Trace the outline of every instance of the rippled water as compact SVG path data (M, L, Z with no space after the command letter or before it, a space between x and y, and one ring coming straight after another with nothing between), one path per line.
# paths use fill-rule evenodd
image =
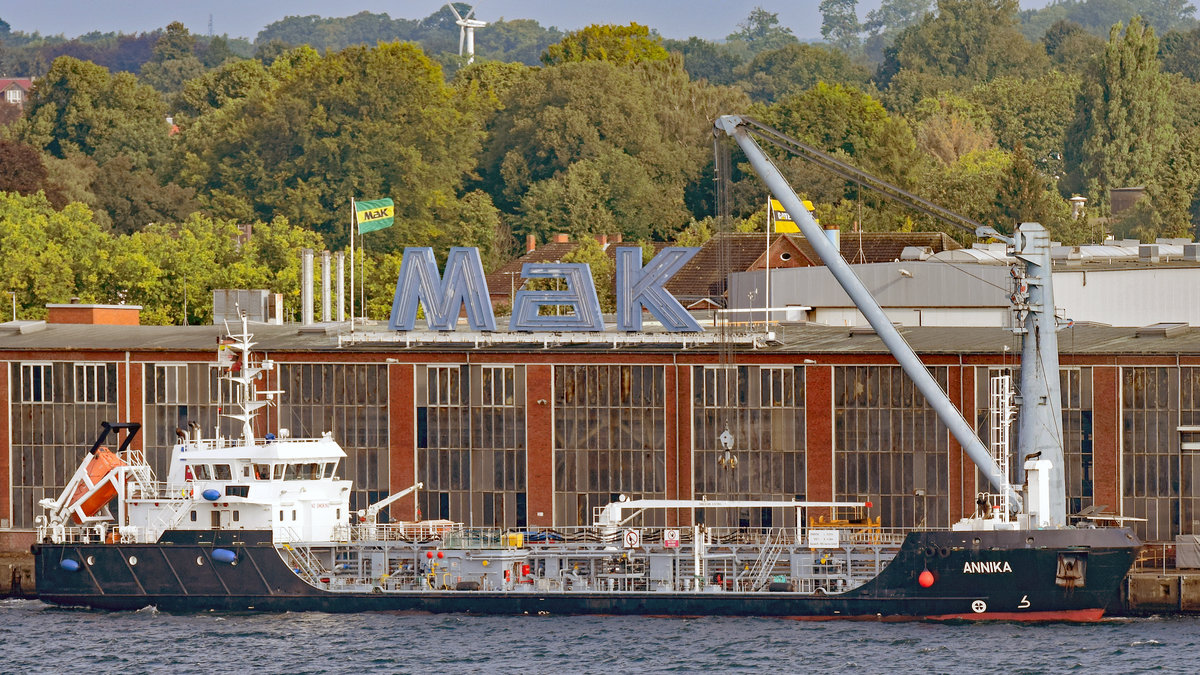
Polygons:
M491 617L397 614L166 614L152 609L123 613L60 609L30 600L0 600L0 672L147 673L245 673L409 672L437 675L462 672L580 673L671 672L797 672L1042 673L1046 672L1125 673L1138 672L1195 673L1200 671L1200 617L1168 617L1107 621L1094 625L943 624L851 622L801 622L771 619L594 617Z

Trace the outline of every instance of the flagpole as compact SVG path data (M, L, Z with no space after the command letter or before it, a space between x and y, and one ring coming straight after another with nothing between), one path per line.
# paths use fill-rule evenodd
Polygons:
M354 235L357 228L355 199L352 195L351 200L350 239L350 312L350 331L354 332L355 316L355 268L354 264L355 260Z
M766 232L766 267L765 286L764 309L764 331L769 327L770 284L770 256L771 234L771 226L773 219L773 214L772 195L768 193L767 207Z

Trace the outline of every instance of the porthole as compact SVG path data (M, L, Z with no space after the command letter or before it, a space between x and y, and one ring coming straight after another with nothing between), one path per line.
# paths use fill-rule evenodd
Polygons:
M128 562L130 566L136 566L138 562L137 556L132 556L132 555L128 557Z
M86 562L88 566L94 566L95 562L95 557L90 555L86 557Z
M204 558L201 556L197 556L195 560L197 566L203 566L204 564Z

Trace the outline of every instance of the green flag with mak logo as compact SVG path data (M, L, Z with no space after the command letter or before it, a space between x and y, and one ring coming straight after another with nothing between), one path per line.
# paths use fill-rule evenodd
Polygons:
M392 199L387 198L376 200L355 202L356 220L358 224L358 234L362 234L390 227L394 224L394 203Z

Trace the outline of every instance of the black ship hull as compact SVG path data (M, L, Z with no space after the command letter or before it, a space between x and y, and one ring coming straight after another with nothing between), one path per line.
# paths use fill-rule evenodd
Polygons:
M580 614L687 616L751 616L805 619L1098 621L1116 594L1136 555L1139 542L1127 529L923 532L910 533L896 556L876 578L850 591L825 595L789 592L561 591L512 590L508 591L331 591L311 586L289 568L269 539L269 532L170 532L158 544L35 544L37 594L45 602L110 610L132 610L150 606L166 611L298 611L349 612L382 611L510 615L531 614L571 615ZM217 547L237 551L237 564L222 563L212 558ZM64 558L81 562L75 571L63 568Z

